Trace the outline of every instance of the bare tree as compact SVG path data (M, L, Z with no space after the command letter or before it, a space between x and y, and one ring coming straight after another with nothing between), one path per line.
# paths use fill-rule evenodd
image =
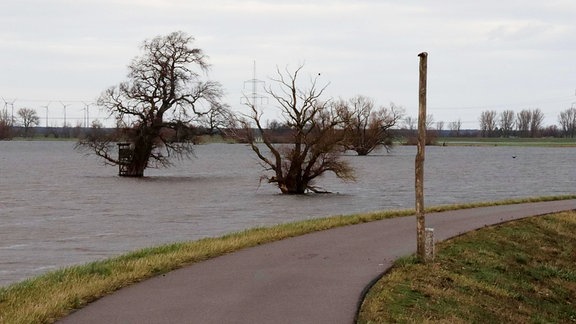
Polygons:
M426 117L426 130L431 130L433 128L434 122L434 118L433 114L427 114Z
M576 108L572 107L560 113L558 118L560 126L561 126L563 134L566 137L574 138L576 135Z
M391 103L389 108L385 107L376 108L373 99L359 95L346 101L342 101L338 103L336 108L345 121L345 129L346 135L345 148L354 151L361 156L367 155L379 146L384 146L388 151L392 146L393 135L389 132L392 127L396 126L403 116L403 109Z
M275 119L272 120L267 122L267 128L271 130L279 130L283 128L289 129L288 127L281 122Z
M401 132L405 137L404 145L417 145L418 141L418 131L416 128L419 119L409 116L403 119L404 124L404 128ZM425 126L426 130L426 145L434 145L436 142L440 132L433 128L434 124L434 116L431 114L427 114Z
M432 145L436 144L439 135L438 131L434 128L435 122L433 114L427 114L426 117L426 121L425 125L426 129L426 145ZM411 141L414 141L417 145L417 137L416 137Z
M540 136L540 132L543 127L544 115L542 111L539 108L532 110L531 115L532 115L530 125L530 136L533 138Z
M213 103L213 105L209 111L205 114L199 116L198 122L200 126L205 128L207 135L214 135L220 132L224 129L230 127L230 124L233 119L233 114L228 105L219 103Z
M556 137L554 138L560 137L562 136L562 132L558 126L556 125L550 125L541 129L541 136L548 137Z
M494 136L496 129L497 125L497 121L496 118L497 114L496 111L492 110L488 110L482 112L479 119L480 124L481 134L484 137L490 137Z
M462 122L459 118L457 121L450 122L449 127L451 134L451 136L455 136L456 137L460 136Z
M518 113L517 112L516 122L516 126L520 136L523 137L528 137L530 133L530 127L532 120L532 112L529 110L524 109Z
M17 115L20 117L21 123L24 129L24 136L27 137L31 135L31 128L38 125L40 121L40 119L37 113L34 109L26 108L21 108L17 111Z
M407 129L411 132L414 131L417 123L417 119L413 117L409 116L408 116L404 118L404 124L406 128Z
M511 135L514 129L515 121L515 116L514 111L510 110L505 110L500 113L499 123L501 131L503 136L507 137Z
M89 136L79 142L79 147L89 149L109 163L123 166L126 176L141 177L147 167L170 165L170 156L187 157L192 150L192 143L190 139L181 142L176 140L176 131L188 126L195 118L209 113L211 108L217 105L222 93L220 84L212 81L201 81L201 73L208 70L207 58L201 49L190 47L195 39L182 32L174 32L168 35L156 37L143 43L143 55L135 58L129 66L128 80L106 90L98 100L98 105L106 108L116 119L119 125L125 126L124 139L130 143L131 154L126 162L113 156L115 139L107 137L101 138Z
M438 135L441 136L442 136L442 134L444 127L444 123L445 125L444 121L437 121L436 124L436 130L438 131Z
M326 172L332 172L341 179L350 180L354 179L351 167L339 157L343 149L344 133L342 129L344 120L329 104L319 99L327 87L318 87L317 78L312 79L310 87L305 89L298 86L297 81L303 65L293 72L277 70L277 77L271 80L277 85L276 90L269 86L266 91L275 101L284 119L284 124L291 129L291 144L272 144L270 131L264 128L262 114L251 101L247 100L252 112L248 119L242 120L243 131L240 135L244 141L248 142L266 170L272 171L273 175L264 176L270 183L275 183L283 194L303 194L308 190L315 192L321 192L314 184L314 180ZM255 140L261 134L261 139L269 154ZM256 127L257 133L252 129L253 123Z
M5 139L10 139L12 136L12 126L13 126L11 117L6 109L4 109L0 111L0 140Z

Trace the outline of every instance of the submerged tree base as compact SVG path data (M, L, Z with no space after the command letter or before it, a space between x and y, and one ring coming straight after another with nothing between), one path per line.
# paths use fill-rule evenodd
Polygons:
M129 177L131 178L144 177L144 174L143 173L135 174L125 173L119 172L118 176L119 175L121 177Z

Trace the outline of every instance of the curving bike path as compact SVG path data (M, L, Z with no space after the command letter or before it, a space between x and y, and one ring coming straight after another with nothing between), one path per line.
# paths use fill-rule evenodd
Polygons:
M302 323L352 323L365 288L389 268L397 258L416 252L416 217L403 217L338 228L309 234L247 249L189 266L120 290L95 302L63 319L59 323ZM426 218L426 226L434 228L436 241L441 241L486 226L522 218L576 209L576 200L533 203L479 208L428 214Z

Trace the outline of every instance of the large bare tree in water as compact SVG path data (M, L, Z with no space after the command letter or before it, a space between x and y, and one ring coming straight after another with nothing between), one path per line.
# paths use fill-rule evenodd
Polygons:
M121 160L116 155L114 138L103 136L89 136L79 142L79 147L92 151L108 163L121 165L125 171L122 175L136 177L142 177L147 167L170 166L170 157L178 157L189 156L192 149L191 137L182 137L181 133L188 133L192 121L208 114L213 107L221 107L219 101L222 95L221 84L211 81L202 81L200 76L208 70L207 58L201 49L192 47L194 38L182 32L174 32L168 35L156 37L143 43L141 56L135 58L129 66L128 80L106 90L98 99L98 105L106 108L125 129L125 140L130 143L130 158Z
M269 87L266 91L274 100L282 115L284 125L289 128L290 140L288 144L274 144L271 131L263 125L262 112L257 109L254 103L249 104L252 110L249 118L243 121L243 140L249 143L264 167L273 174L265 176L270 183L275 183L283 194L303 194L308 190L316 192L321 192L314 184L314 180L326 172L332 172L340 178L348 180L353 179L353 171L349 165L339 157L343 150L344 132L344 120L329 103L319 100L327 86L319 87L317 83L317 78L311 80L311 85L306 89L298 86L297 80L303 67L301 66L293 72L277 70L277 77L272 80L277 87ZM256 133L252 127L256 126Z

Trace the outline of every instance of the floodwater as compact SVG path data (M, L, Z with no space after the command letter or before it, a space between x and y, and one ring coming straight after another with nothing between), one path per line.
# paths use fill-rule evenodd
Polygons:
M263 170L248 146L237 144L213 144L196 146L196 158L179 162L172 168L148 170L144 179L119 178L115 167L106 167L93 156L86 156L73 150L74 142L0 142L0 286L5 285L61 267L106 258L136 249L176 241L194 240L249 228L324 216L381 210L412 208L414 204L414 169L415 147L398 147L389 153L383 151L364 157L350 155L345 157L356 169L357 182L345 183L330 175L319 180L317 184L334 193L324 195L290 196L280 195L274 186L260 180ZM426 153L425 189L427 205L494 200L507 198L575 193L576 173L574 166L576 148L486 147L428 147Z

